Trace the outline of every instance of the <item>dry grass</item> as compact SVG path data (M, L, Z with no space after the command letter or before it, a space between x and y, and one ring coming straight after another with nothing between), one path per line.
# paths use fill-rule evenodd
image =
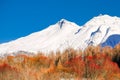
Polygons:
M75 50L70 48L70 49L65 50L62 54L58 51L55 55L54 53L50 53L50 55L45 56L44 53L39 53L36 55L32 56L22 55L12 56L8 56L4 58L0 59L0 80L67 80L71 79L76 80L120 80L120 70L118 66L120 61L120 44L118 44L115 48L107 47L102 48L99 46L95 47L91 46L87 48L84 52Z

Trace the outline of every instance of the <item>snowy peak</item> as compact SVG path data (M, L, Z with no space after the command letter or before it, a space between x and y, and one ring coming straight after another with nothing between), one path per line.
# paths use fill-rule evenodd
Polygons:
M119 18L115 16L114 17L107 15L100 15L98 16L93 18L84 25L88 25L89 26L94 25L92 26L100 25L98 26L103 25L119 25L120 23L120 18Z
M105 42L109 36L117 34L120 34L120 18L116 17L112 17L108 15L101 15L93 18L84 25L83 30L84 28L86 33L87 32L88 33L90 37L87 41L87 44L94 45L95 46L99 44L102 44L104 42L105 44Z
M58 23L58 24L60 27L61 29L64 25L65 24L71 23L70 22L64 19L61 19Z
M71 23L71 22L65 19L60 19L62 20L58 21L58 24L67 24Z
M57 25L58 24L60 28L61 29L65 27L69 27L67 28L74 27L78 27L78 25L73 22L69 21L65 19L60 19L62 20L58 21Z
M13 53L16 53L20 51L29 52L35 53L40 52L48 53L52 51L55 52L59 50L59 51L63 51L68 48L70 47L76 49L80 49L84 50L87 46L91 45L96 46L100 44L104 46L109 45L113 47L118 43L120 42L120 18L116 17L112 17L108 15L101 15L93 18L84 25L83 26L79 26L73 22L67 21L69 20L62 19L55 24L50 26L47 28L41 31L33 33L27 36L20 38L17 39L13 41L6 43L0 44L0 56L9 55L13 55Z

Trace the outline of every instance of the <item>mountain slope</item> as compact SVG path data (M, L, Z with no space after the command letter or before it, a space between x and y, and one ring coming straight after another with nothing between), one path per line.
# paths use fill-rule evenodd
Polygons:
M89 45L97 46L99 44L103 44L101 45L106 46L107 44L113 47L115 46L115 44L119 43L120 39L117 39L117 42L115 38L119 38L120 38L120 18L116 17L112 17L108 15L101 15L96 17L95 17L89 21L84 25L83 26L79 26L76 24L72 22L70 22L64 19L61 20L54 25L52 25L45 29L41 31L33 33L25 37L20 38L16 40L6 43L0 44L0 55L3 56L7 54L7 55L11 54L12 55L11 53L15 53L19 51L31 52L36 53L40 51L46 53L52 51L56 52L58 50L62 51L69 47L71 47L75 49L84 49ZM113 38L115 39L113 40L109 37L114 35L118 35L119 36ZM114 42L113 44L112 41Z
M92 45L95 46L99 44L106 43L107 38L112 35L119 34L120 34L120 18L116 17L112 17L107 15L103 15L101 16L95 17L89 21L83 26L81 30L77 35L78 38L76 39L84 44L82 45L85 45L87 47L88 45ZM81 48L83 47L81 44Z
M58 49L67 41L69 41L70 42L73 38L74 34L72 33L75 33L80 27L77 25L66 20L62 19L62 20L58 22L54 25L49 26L47 29L41 30L43 31L33 33L25 37L20 38L14 41L13 41L6 43L0 45L0 51L1 55L4 55L4 53L11 54L12 52L23 51L28 52L32 52L36 53L38 51L46 52L46 53L50 51L54 51ZM62 47L61 49L63 49Z

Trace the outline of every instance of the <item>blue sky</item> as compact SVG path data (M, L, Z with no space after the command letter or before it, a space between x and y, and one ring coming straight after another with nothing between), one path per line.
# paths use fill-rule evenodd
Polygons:
M108 14L112 16L116 16L120 17L120 0L0 0L0 43L5 42L16 39L20 37L25 36L33 32L39 31L49 26L50 25L55 23L61 19L64 18L70 21L72 21L78 24L78 25L82 25L95 16L97 16L100 14Z

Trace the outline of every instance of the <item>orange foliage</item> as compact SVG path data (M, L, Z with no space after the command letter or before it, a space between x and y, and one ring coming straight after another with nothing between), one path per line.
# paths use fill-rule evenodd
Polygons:
M0 59L0 80L4 80L6 76L6 80L16 80L17 77L18 79L19 80L49 80L58 80L62 78L66 78L66 79L70 78L70 79L72 78L80 80L84 78L86 79L93 80L120 80L120 68L118 67L118 63L114 62L116 61L113 62L113 59L115 59L117 54L119 58L120 49L120 45L118 45L114 48L108 47L101 48L100 46L96 47L91 46L87 48L84 52L75 50L70 48L70 49L65 50L63 53L57 52L57 54L56 55L52 54L48 56L45 56L44 53L39 54L31 56L21 54L16 56L8 56L5 58ZM11 75L8 75L12 71L12 77L10 77ZM84 57L83 55L84 53ZM7 74L7 76L6 75Z

